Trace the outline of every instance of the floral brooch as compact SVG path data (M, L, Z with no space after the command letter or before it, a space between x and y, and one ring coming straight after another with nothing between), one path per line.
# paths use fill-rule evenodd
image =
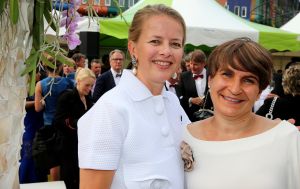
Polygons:
M195 163L191 147L184 141L182 141L180 148L181 146L181 155L182 159L184 162L184 170L188 172L192 171L194 167L194 161Z

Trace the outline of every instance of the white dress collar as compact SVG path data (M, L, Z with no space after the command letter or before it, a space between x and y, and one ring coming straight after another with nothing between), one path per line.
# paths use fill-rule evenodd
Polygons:
M153 95L147 87L135 76L134 75L131 70L128 70L124 69L122 75L120 82L118 86L119 87L126 91L131 98L135 101L140 101L153 97ZM161 96L164 97L167 95L165 90L163 90L164 88L162 90Z

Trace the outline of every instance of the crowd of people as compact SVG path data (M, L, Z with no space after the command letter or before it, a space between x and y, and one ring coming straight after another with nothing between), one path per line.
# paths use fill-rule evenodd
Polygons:
M177 11L162 4L150 5L137 11L129 28L128 49L131 69L125 69L126 57L123 51L116 49L111 51L108 56L110 69L105 69L101 59L94 59L86 66L87 59L85 55L77 53L72 56L73 65L63 65L53 57L49 56L48 60L54 64L55 68L45 65L46 75L43 79L37 78L35 95L29 98L26 104L27 114L24 121L25 129L21 154L21 164L19 174L21 183L40 182L51 180L64 180L67 189L121 189L126 188L135 189L146 188L177 189L210 188L293 189L300 188L300 133L295 125L300 126L300 64L294 61L283 73L279 83L275 79L272 59L269 52L255 42L247 38L234 39L218 46L208 56L198 48L184 55L184 46L186 38L186 29L184 20ZM50 167L45 168L36 163L31 151L36 133L45 128L55 128L62 136L61 153L50 154L52 159ZM201 120L194 114L201 109L210 109L213 113L212 117ZM282 87L284 93L279 93L275 89ZM257 103L261 98L264 93L263 103ZM274 90L266 91L271 85Z

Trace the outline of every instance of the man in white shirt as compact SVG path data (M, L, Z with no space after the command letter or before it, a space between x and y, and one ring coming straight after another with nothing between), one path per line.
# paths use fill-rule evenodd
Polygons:
M208 78L205 67L206 65L206 56L202 50L196 49L191 53L190 68L192 70L182 73L181 78L181 86L182 96L183 96L181 101L184 109L192 122L197 120L193 117L194 112L198 111L203 105L204 99L206 95L208 89L207 82ZM211 108L211 103L207 103L209 104L205 104L207 108L208 105L210 110Z
M97 78L96 83L93 94L93 99L95 103L104 93L116 86L119 82L122 74L124 59L125 59L125 55L123 51L116 49L112 51L111 51L109 55L109 58L111 69L102 74Z

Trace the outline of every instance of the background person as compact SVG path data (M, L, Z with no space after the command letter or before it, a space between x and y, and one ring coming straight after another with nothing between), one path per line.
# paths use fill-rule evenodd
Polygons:
M184 109L189 117L190 121L196 121L198 120L194 117L194 113L200 109L203 105L208 88L207 86L208 76L206 68L205 69L206 63L206 56L203 51L197 49L190 53L190 71L184 72L182 74L180 83L182 95L182 99L181 101ZM209 109L211 109L211 104L209 99L205 105Z
M71 65L64 64L63 67L63 76L71 80L74 84L75 86L75 67L74 65L70 66Z
M102 64L100 59L92 59L91 64L91 68L90 68L94 73L97 79L101 74L102 72L101 73L102 69L100 68L102 68Z
M187 189L209 188L219 188L230 189L234 188L253 189L279 189L283 188L290 189L300 188L300 134L294 126L286 121L276 120L271 120L253 113L252 108L261 91L270 83L272 75L272 60L270 54L256 43L247 38L240 38L224 43L213 50L208 60L208 68L210 71L209 82L211 98L214 105L214 116L204 120L192 124L187 127L184 134L184 141L189 144L193 152L194 161L194 169L186 173Z
M32 146L35 135L38 130L39 129L44 125L43 118L43 112L37 112L35 111L34 102L34 95L32 96L28 96L26 99L26 103L25 107L26 113L24 119L24 131L22 139L21 151L20 155L21 155L19 171L19 180L21 184L28 183L43 182L47 181L47 178L48 170L41 170L37 168L34 162L32 155ZM36 77L36 82L40 81L42 79L39 71L37 68Z
M274 105L272 114L274 119L279 118L285 120L291 119L291 118L296 120L295 125L299 126L300 124L300 69L300 64L292 66L291 67L284 71L282 82L283 90L284 90L284 94L283 96L278 98L275 103ZM272 102L274 98L269 98L264 101L264 103L256 113L259 115L264 116L269 112Z
M122 75L123 66L125 58L125 55L123 51L116 49L112 51L111 51L109 55L110 66L111 66L110 70L102 74L101 75L101 76L97 78L96 83L94 88L93 97L94 102L95 102L105 93L116 86L119 82Z
M83 68L79 67L76 71L76 87L72 90L68 90L61 94L58 99L57 105L56 112L53 125L60 130L64 137L63 144L63 148L61 156L61 162L60 167L61 179L65 182L67 189L79 189L79 177L78 154L77 123L79 118L85 113L92 107L92 100L89 95L89 93L95 81L95 75L91 70L87 68Z
M182 189L184 185L184 178L179 146L181 141L183 125L190 122L180 105L178 98L172 93L164 90L164 83L178 69L183 53L183 47L185 39L185 22L178 12L164 5L149 5L136 12L129 30L128 47L133 62L137 67L136 76L130 71L124 69L119 85L104 94L90 110L80 118L78 125L80 184L81 189L94 189L105 188L118 189L163 188Z
M182 70L184 71L182 72L189 71L191 70L190 66L191 58L191 52L187 54L186 54L183 59L185 67L186 68Z
M75 53L72 57L73 60L75 61L76 69L79 67L85 68L86 66L86 56L84 54L80 53Z
M182 72L181 67L179 67L175 73L171 76L172 77L168 79L165 84L165 89L168 91L173 92L181 101L182 95L180 84L180 76Z
M49 128L53 127L52 125L56 110L56 106L58 97L62 92L68 89L72 89L74 85L72 81L66 78L59 75L62 69L62 63L54 59L53 57L49 56L48 59L51 62L57 67L54 69L48 66L45 66L46 71L48 76L42 80L37 82L35 89L35 100L34 104L36 113L43 110L43 114L44 126ZM53 157L53 168L50 169L50 175L52 180L59 180L59 160L56 156L58 154L51 154ZM49 166L48 164L44 166Z

